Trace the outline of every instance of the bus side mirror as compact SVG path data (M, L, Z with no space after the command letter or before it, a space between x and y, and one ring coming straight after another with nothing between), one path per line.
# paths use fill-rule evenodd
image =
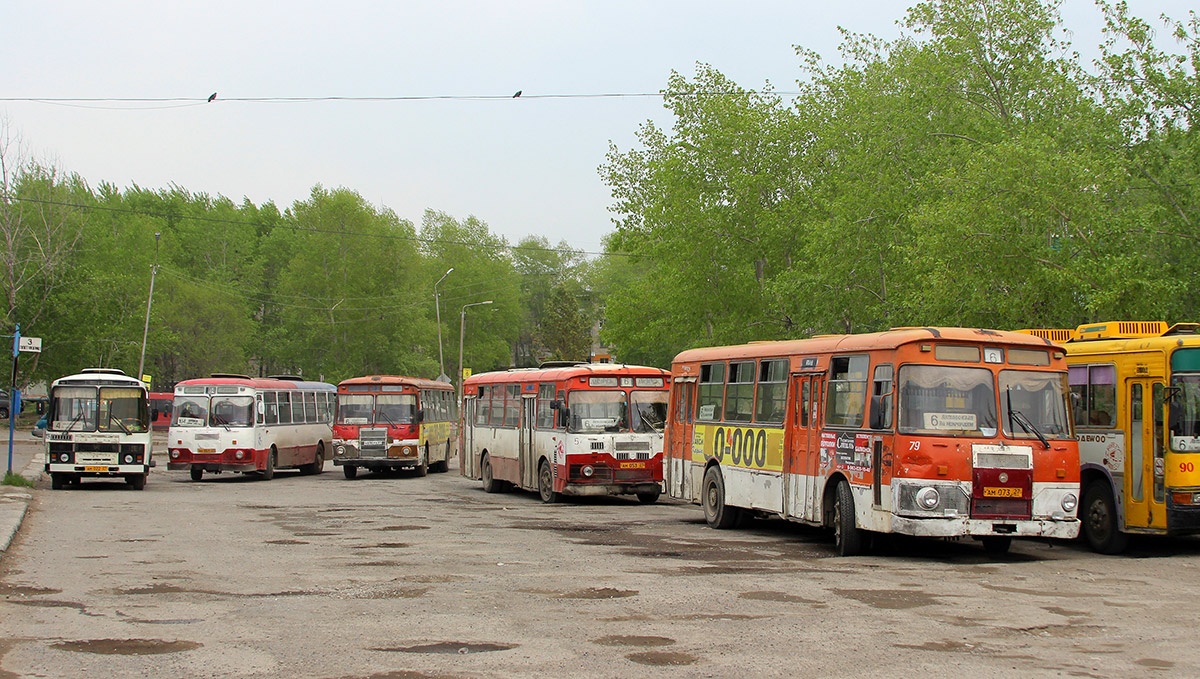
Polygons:
M265 406L263 401L259 400L256 403L257 413L261 415L265 413Z
M883 395L872 395L870 401L869 428L877 430L884 429L885 414L883 408Z
M550 406L551 410L558 411L562 409L563 405L562 401L556 399L551 401Z
M418 422L423 422L425 418L425 409L418 409L416 412L416 418Z

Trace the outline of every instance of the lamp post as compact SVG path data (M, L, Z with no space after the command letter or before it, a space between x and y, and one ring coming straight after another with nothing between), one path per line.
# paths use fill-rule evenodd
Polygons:
M463 393L462 388L463 376L462 378L463 368L463 347L465 331L465 311L468 307L493 304L492 300L482 302L472 303L463 305L460 314L460 336L459 349L458 374L458 400L461 407Z
M440 302L437 287L454 269L451 267L446 272L434 285L435 297L435 304L437 324L439 349L439 372L438 381L448 382L450 381L444 370L444 361L442 345L442 338L440 320Z
M144 362L149 323L152 303L155 279L158 267L157 262L159 247L160 232L155 232L155 238L156 246L148 299L141 352L138 371L136 377L139 381L143 379Z

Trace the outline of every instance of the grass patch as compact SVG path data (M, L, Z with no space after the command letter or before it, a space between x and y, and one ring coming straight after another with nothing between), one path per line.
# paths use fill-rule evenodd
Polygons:
M34 487L34 482L16 473L10 471L5 474L3 485L27 487Z

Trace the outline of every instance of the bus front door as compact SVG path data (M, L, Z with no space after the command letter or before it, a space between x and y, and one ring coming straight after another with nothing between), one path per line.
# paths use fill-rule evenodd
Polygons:
M819 429L817 417L822 375L794 375L793 382L789 442L785 447L784 469L786 474L784 506L784 515L813 521L817 517L814 508L820 499L814 499L817 491L816 475L819 470Z
M695 382L689 379L676 381L672 392L673 404L673 418L668 429L668 441L664 469L669 497L690 499L691 485L690 481L692 464L691 455L692 428L691 424L692 418L691 408L694 400Z
M519 451L518 451L521 486L525 488L537 488L537 456L534 447L534 436L536 417L536 394L524 394L522 400L519 433Z
M1127 381L1129 407L1124 416L1129 419L1123 423L1128 436L1125 483L1125 526L1132 530L1152 528L1166 530L1165 490L1164 483L1165 470L1164 449L1163 396L1164 388L1161 380L1136 378Z

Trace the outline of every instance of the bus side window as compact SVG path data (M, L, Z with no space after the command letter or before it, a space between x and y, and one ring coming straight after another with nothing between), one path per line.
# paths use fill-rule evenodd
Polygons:
M566 428L567 422L562 410L560 410L555 413L556 419L556 429L562 430ZM556 394L556 400L565 406L566 404L565 390L558 390Z
M798 404L800 411L800 427L808 427L808 406L810 386L813 381L806 379L800 385L800 400Z
M862 426L865 407L869 357L865 355L833 357L830 364L830 379L827 384L825 421L827 425L856 427Z
M262 394L264 402L265 412L264 423L267 425L274 425L278 423L278 417L277 394L273 390Z

